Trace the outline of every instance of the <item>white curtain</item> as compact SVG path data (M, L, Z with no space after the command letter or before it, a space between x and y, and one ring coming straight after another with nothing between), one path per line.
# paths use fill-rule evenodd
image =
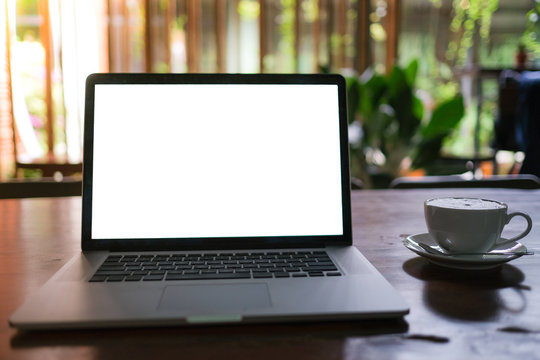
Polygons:
M52 19L55 11L59 19L56 23L58 31L53 30L53 34L57 33L61 48L62 62L62 73L64 93L64 99L66 114L66 137L68 158L70 162L80 162L82 158L82 143L84 114L85 84L86 78L89 74L100 71L100 49L105 48L100 45L99 13L101 2L97 1L71 1L49 0Z
M21 70L16 60L18 55L18 50L16 44L16 0L7 0L7 18L9 22L8 36L10 37L11 57L10 61L11 73L12 106L15 123L20 138L25 149L18 149L19 161L30 161L44 156L45 152L38 140L33 128L27 106L25 100L24 90L22 84Z

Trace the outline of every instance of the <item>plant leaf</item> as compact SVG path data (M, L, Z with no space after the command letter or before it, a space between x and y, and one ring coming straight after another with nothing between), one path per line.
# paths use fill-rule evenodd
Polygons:
M391 98L399 97L402 92L412 89L408 82L404 71L399 67L396 64L392 69L388 77L388 86Z
M427 138L431 138L447 133L456 127L464 115L464 110L463 99L461 95L458 95L438 105L433 112L429 123L423 128L422 133L423 137Z
M417 99L414 95L412 85L408 83L405 71L395 65L389 77L389 91L390 95L389 100L389 104L395 109L395 116L399 125L399 134L403 142L408 142L417 132L421 122L421 117L417 116L420 112L418 108L419 104Z
M424 115L424 106L422 102L418 97L414 96L413 98L413 102L412 107L413 105L412 111L413 115L418 119L422 119Z
M416 79L416 77L419 65L418 66L418 61L417 59L413 59L407 66L404 70L404 73L407 81L410 86L411 86L415 83Z
M431 138L423 138L418 145L411 156L412 160L411 166L416 169L424 167L438 159L443 140L447 134L441 134Z
M386 94L388 90L388 85L386 79L382 76L374 73L363 85L360 92L360 112L366 117L371 117L376 109L378 109Z

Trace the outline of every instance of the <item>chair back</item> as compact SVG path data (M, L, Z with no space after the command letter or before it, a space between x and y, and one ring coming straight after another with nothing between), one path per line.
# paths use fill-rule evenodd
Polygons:
M540 189L540 180L537 176L525 174L518 175L495 175L480 179L468 179L460 175L440 176L406 177L395 178L390 185L390 188L399 189L430 188L503 188L526 189Z

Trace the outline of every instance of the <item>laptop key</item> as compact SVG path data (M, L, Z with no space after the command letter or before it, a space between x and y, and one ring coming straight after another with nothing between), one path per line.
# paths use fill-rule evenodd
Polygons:
M176 270L191 270L192 268L192 266L190 265L180 265L182 266L178 266L177 265Z
M256 273L268 273L268 270L266 269L254 269L251 271L255 274Z
M139 275L130 275L132 276L127 276L125 277L125 281L138 281L142 280L143 276Z
M225 269L225 265L210 265L210 269L213 270Z
M336 271L337 269L336 267L332 265L333 266L315 266L303 267L302 270L307 272L311 272L316 271L316 272L321 271Z
M91 282L102 282L106 281L107 277L108 276L95 275L88 281Z
M218 272L214 269L210 270L201 270L201 274L215 274Z
M327 272L326 275L329 276L341 276L343 275L339 272Z
M253 278L271 278L273 277L272 273L253 273Z
M100 266L99 270L108 271L122 271L124 268L124 266L120 264L112 265L106 264L104 264Z
M157 270L160 268L156 265L152 266L144 266L144 270Z
M139 266L126 266L125 269L127 271L138 271L143 269Z
M107 281L110 282L119 282L123 281L124 277L125 276L114 275L116 276L108 276Z
M104 271L98 270L95 275L108 276L126 276L131 274L130 272L124 271Z
M330 261L320 261L318 262L310 261L306 263L308 267L309 266L334 266L334 264Z
M133 270L132 275L143 275L143 276L148 274L149 272L150 271L142 270L137 270L139 271L134 271Z
M143 281L159 281L163 279L164 275L148 275L143 278Z
M218 273L232 273L235 271L232 269L218 269Z

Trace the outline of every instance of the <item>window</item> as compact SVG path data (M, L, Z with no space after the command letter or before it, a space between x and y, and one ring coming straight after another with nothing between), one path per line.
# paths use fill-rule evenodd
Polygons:
M397 0L107 0L85 1L35 0L2 0L6 13L3 17L7 24L6 45L11 51L8 61L14 67L3 71L13 100L12 114L0 119L1 126L14 118L16 169L33 168L37 161L44 170L46 163L80 164L81 158L85 78L91 72L234 72L246 73L263 72L341 72L345 69L360 72L375 62L382 69L396 58L397 38ZM13 175L13 171L2 167L1 177ZM7 150L2 150L4 158L11 156Z

